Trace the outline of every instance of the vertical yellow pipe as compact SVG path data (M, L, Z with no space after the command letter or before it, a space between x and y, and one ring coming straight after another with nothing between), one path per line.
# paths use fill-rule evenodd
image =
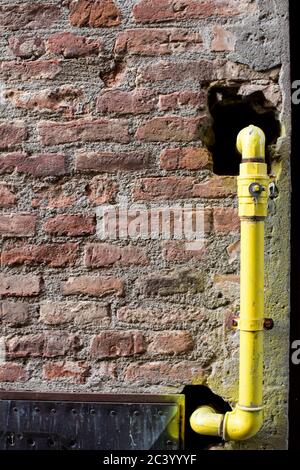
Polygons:
M267 167L264 161L265 157L265 137L262 130L254 126L249 126L240 132L237 139L237 147L242 155L242 160L238 182L239 214L241 221L240 311L238 326L240 333L239 395L238 403L234 410L223 415L216 413L212 407L202 406L195 410L190 419L191 428L200 434L213 435L218 435L228 440L243 440L254 436L259 430L263 421L262 405L263 393L263 339L264 317L264 221L267 214L268 182Z

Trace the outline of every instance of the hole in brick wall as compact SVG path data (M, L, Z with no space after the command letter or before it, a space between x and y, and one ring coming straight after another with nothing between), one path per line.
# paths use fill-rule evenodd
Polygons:
M209 109L212 119L212 128L208 129L204 138L207 148L212 152L213 158L213 172L219 175L238 175L241 157L236 148L236 138L240 130L251 124L258 126L265 132L266 138L266 161L270 171L271 147L276 141L280 134L280 123L277 118L278 114L276 109L265 97L262 91L257 91L246 96L238 95L239 87L227 86L220 86L211 88L208 95L208 103Z
M214 445L220 444L224 441L219 437L209 436L203 436L196 433L191 429L189 421L191 415L200 405L211 405L215 408L217 412L224 413L232 410L228 403L224 401L221 397L213 393L208 387L200 385L189 385L184 387L182 392L185 396L186 403L185 410L185 450L192 450L207 449Z

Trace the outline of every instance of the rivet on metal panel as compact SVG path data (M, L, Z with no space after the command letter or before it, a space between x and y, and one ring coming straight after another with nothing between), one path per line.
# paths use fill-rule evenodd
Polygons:
M53 414L55 414L56 413L56 409L53 408L49 411Z
M163 416L164 414L165 413L161 410L159 410L158 413L159 416Z
M77 414L76 408L75 410L74 408L70 411L74 414Z
M96 413L94 409L91 409L90 412L91 415L94 415Z
M137 410L134 411L134 416L139 416L140 414L141 413Z
M33 447L35 446L35 441L33 439L29 438L27 441L28 446Z
M117 415L117 412L115 410L111 410L110 413L111 416L113 416Z
M36 413L40 412L40 409L38 407L36 407L34 408L35 412L38 412Z

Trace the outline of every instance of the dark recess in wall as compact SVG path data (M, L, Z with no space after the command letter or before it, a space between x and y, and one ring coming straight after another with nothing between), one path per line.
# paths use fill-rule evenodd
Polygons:
M189 385L184 387L182 392L185 396L186 403L185 412L185 450L192 450L196 451L202 449L209 449L211 446L220 444L224 441L220 437L208 436L203 436L198 434L192 430L189 421L191 415L200 405L210 405L218 412L225 413L232 410L228 403L224 401L221 397L213 393L208 387L201 385Z
M241 157L236 148L236 138L240 130L251 124L258 126L265 132L266 138L266 161L270 171L270 163L271 157L270 150L270 146L275 143L280 134L280 124L277 118L277 111L265 98L262 92L258 91L246 96L238 95L239 86L220 86L211 88L208 95L208 105L212 120L212 128L208 129L204 138L204 142L208 149L212 152L213 158L213 170L215 174L222 175L238 175Z

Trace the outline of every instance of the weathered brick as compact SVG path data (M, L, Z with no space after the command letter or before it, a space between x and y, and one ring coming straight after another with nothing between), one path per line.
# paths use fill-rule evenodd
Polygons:
M133 13L134 17L137 22L148 23L170 21L179 21L189 19L194 19L207 18L214 16L229 17L254 10L255 6L248 0L243 0L238 2L235 0L218 0L220 1L210 0L205 1L201 0L141 0L133 7Z
M197 110L201 109L205 107L207 97L206 93L203 91L183 90L185 91L181 91L163 95L160 95L159 100L159 108L164 111L169 110L181 110L185 108L193 109Z
M141 124L136 133L136 139L153 142L159 141L188 142L200 139L199 132L199 128L203 119L202 117L193 118L174 116L168 116L166 117L155 117Z
M128 132L128 125L127 121L121 120L115 120L99 119L97 120L85 119L83 120L78 120L61 123L53 121L41 121L38 126L38 130L41 141L43 145L55 145L64 143L81 142L112 141L124 143L128 143L130 139Z
M65 162L65 155L59 154L52 154L48 153L37 155L28 156L23 153L9 153L0 155L0 174L5 173L10 173L16 170L17 172L24 173L37 177L56 176L62 175L66 173Z
M23 2L20 4L8 4L0 6L0 30L8 30L17 31L21 29L35 29L49 27L58 21L60 17L60 10L59 6L50 3L36 2Z
M115 357L132 356L136 354L143 353L145 350L144 338L142 332L138 331L118 331L114 330L110 331L103 331L98 335L94 337L91 346L91 353L92 357L99 359L110 357L110 358Z
M123 31L117 35L115 49L115 53L119 55L127 54L132 55L146 56L165 55L189 51L192 52L197 52L201 50L203 45L203 41L201 35L198 33L194 33L184 29L171 29L137 28Z
M111 172L119 170L127 171L136 170L141 170L149 168L150 164L150 154L147 152L120 152L116 153L108 152L88 152L80 151L76 153L75 160L75 169L78 171Z
M201 260L206 252L206 247L205 240L199 240L186 241L176 240L168 240L162 243L163 252L163 256L166 260L171 261L187 261L193 259Z
M155 177L145 178L137 181L133 189L133 199L136 201L140 200L149 201L171 199L193 198L193 189L195 181L192 177L179 177L175 176L173 177Z
M31 201L32 208L44 207L42 208L53 209L68 208L75 205L77 198L76 194L75 189L72 184L62 182L58 180L57 184L51 183L40 188L36 188Z
M137 78L137 84L140 85L146 83L156 87L158 82L168 83L173 86L177 83L188 82L194 82L198 84L202 81L211 80L217 78L217 72L221 66L221 65L212 60L207 60L204 59L196 61L169 61L165 60L156 62L155 67L151 64L143 65L138 69Z
M100 44L99 40L94 40L84 36L77 35L73 33L69 32L64 32L62 33L57 33L50 36L47 41L46 44L47 51L54 54L60 54L67 58L76 58L84 56L94 55L99 53L100 49Z
M10 185L8 185L4 183L0 183L0 207L3 208L9 207L16 204L17 200L17 198Z
M181 294L190 293L195 294L204 291L204 277L202 272L196 270L183 268L185 269L178 269L155 272L141 277L137 282L141 290L145 295L150 296L155 295L166 296L174 294Z
M84 362L80 361L81 362L63 361L57 362L49 362L43 366L43 378L47 380L55 380L66 379L68 382L76 384L81 384L85 383L90 371L90 366Z
M21 264L30 265L43 264L52 267L60 267L74 265L75 261L76 261L79 247L77 243L61 243L57 244L29 245L23 244L19 246L8 247L4 247L1 254L1 264L4 265L23 265Z
M221 198L236 195L236 178L232 177L218 176L214 176L204 182L199 183L197 180L191 177L186 177L170 176L168 177L155 177L138 180L133 189L133 198L135 201L142 200L146 201L159 200L168 200L190 198Z
M238 210L234 208L227 207L225 208L213 208L213 224L215 232L219 233L223 233L225 234L233 232L239 232L240 226L240 220L238 216Z
M237 240L231 244L226 248L227 254L228 252L229 263L233 263L235 261L239 259L240 253L240 240Z
M10 326L15 327L27 324L29 319L29 307L28 303L22 302L4 301L0 301L0 320L1 322Z
M95 232L95 216L88 216L79 214L75 215L66 215L61 214L47 219L43 226L45 232L57 236L65 235L68 236L80 236L92 234Z
M103 113L113 113L121 115L126 114L140 114L147 113L155 109L157 104L157 99L156 95L153 91L145 89L139 89L134 91L110 90L106 91L99 96L97 100L97 111Z
M94 325L108 326L110 321L108 307L97 302L86 301L70 302L71 301L63 302L58 302L46 301L41 303L40 310L40 321L48 325L61 325L71 323L77 325L96 324Z
M145 306L136 308L127 306L121 307L117 312L117 318L119 322L131 324L143 324L159 326L176 325L188 322L202 322L205 317L205 313L202 309L194 307L188 305L180 306L157 305L157 301L152 307ZM182 314L184 309L184 315Z
M160 165L162 169L169 170L187 169L189 170L212 169L212 158L210 154L207 149L200 147L185 147L179 148L167 149L163 150L160 156Z
M149 261L144 249L134 246L128 246L122 247L106 243L96 243L92 244L87 244L85 248L85 267L103 267L116 264L124 266L133 265L147 265Z
M0 295L17 296L34 296L39 294L41 290L41 279L39 276L29 275L31 274L23 275L6 275L2 274L0 277Z
M5 92L5 98L11 101L15 107L28 110L49 111L64 111L70 114L74 112L75 108L79 102L79 98L82 94L81 90L70 85L63 85L56 88L48 88L35 91L30 90L26 91L15 89L10 89Z
M18 337L14 337L5 341L7 354L7 357L11 358L28 357L53 357L66 355L68 353L73 355L80 346L80 342L78 336L59 331L52 331L45 333L24 335Z
M19 36L14 36L10 37L8 42L10 50L12 51L15 56L24 59L37 58L41 56L45 53L45 44L44 39L37 35L33 36L21 35Z
M69 17L71 25L81 27L85 26L94 27L110 27L120 25L120 12L113 0L75 0L71 2L70 9L70 13Z
M56 60L41 60L21 62L13 61L6 61L1 63L0 74L7 82L16 81L44 80L48 79L51 80L55 78L61 71L61 64L60 60L54 59Z
M7 149L15 146L25 141L27 137L27 130L24 121L0 121L0 149Z
M36 216L31 214L11 214L9 215L0 215L0 235L8 237L27 237L35 235L36 225Z
M184 353L190 351L194 348L194 341L192 336L190 332L183 330L170 331L168 330L166 331L155 332L151 333L150 337L148 341L147 352L154 355L159 354L179 354Z
M240 279L239 275L233 274L215 274L213 278L214 287L220 292L228 299L231 301L238 301L240 293Z
M13 382L22 381L26 380L28 376L27 373L26 368L22 365L17 363L9 362L4 362L0 363L0 382Z
M214 51L233 51L234 49L236 39L234 34L224 28L220 25L215 25L213 28L213 39L211 45L211 50Z
M129 365L125 372L125 379L130 382L155 384L164 383L168 385L171 383L185 384L192 383L203 383L206 374L197 361L181 361L176 363L165 361L156 361L158 362L137 363L133 363Z
M118 184L115 182L105 177L95 176L89 182L86 187L86 193L90 202L94 205L99 205L101 204L114 202L117 194L118 188Z
M86 276L70 277L66 282L62 283L62 293L65 295L84 294L102 297L106 295L115 294L122 297L124 290L124 284L122 280L118 278L114 277L106 277Z

